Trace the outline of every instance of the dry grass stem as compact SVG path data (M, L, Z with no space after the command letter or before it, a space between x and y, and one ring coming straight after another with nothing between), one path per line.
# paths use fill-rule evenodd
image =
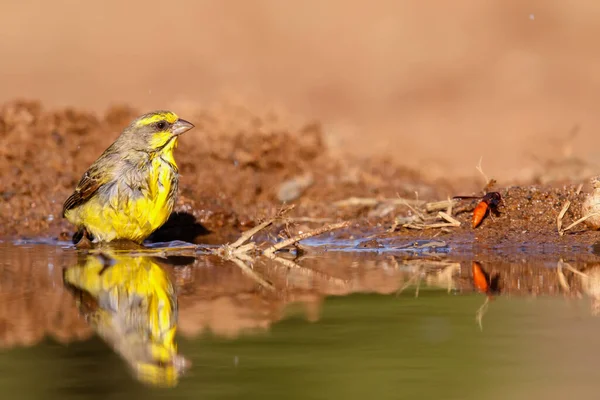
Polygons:
M430 224L411 224L403 225L403 227L411 229L422 230L431 229L435 229L451 227L456 227L458 226L454 223L434 223Z
M460 221L459 221L452 217L448 214L442 211L440 211L439 213L438 211L438 216L445 220L450 224L452 224L452 226L460 227L461 224Z
M572 203L568 199L564 204L562 208L557 217L557 231L561 237L566 231L571 229L591 217L598 215L597 213L589 214L585 216L574 222L565 229L562 228L563 223L563 219L569 209ZM581 182L576 189L575 194L577 195L582 191L583 185Z
M277 218L272 218L262 222L262 223L246 231L233 243L229 245L232 249L237 249L241 246L247 241L251 239L255 234L269 226L274 222L275 222Z
M370 198L366 198L352 197L347 199L342 200L332 203L337 207L362 206L376 206L382 203L394 205L412 205L419 206L425 204L425 201L421 200L417 200L401 198L390 198L384 199Z
M563 206L557 217L557 230L560 236L562 236L564 232L563 233L562 226L562 221L571 204L571 200L567 200Z
M330 218L322 218L302 217L289 217L285 219L287 220L285 221L293 222L314 223L327 223L332 221L334 219Z
M402 204L409 208L410 210L422 220L425 220L425 217L423 213L418 210L412 205L404 201L404 199L402 199L403 201L404 202L400 204Z
M280 209L275 217L268 219L264 221L260 224L250 229L242 234L238 240L228 246L234 249L238 248L247 241L251 239L255 234L269 226L274 222L279 219L285 214L292 210L295 206L291 204L290 206L284 207Z
M562 236L566 231L567 231L573 228L583 222L589 218L600 215L600 213L590 213L592 214L588 214L575 221L558 233Z
M409 229L423 230L428 229L444 229L452 227L460 227L462 223L451 216L455 202L456 201L448 199L448 200L425 204L424 207L424 211L429 213L435 210L439 210L435 217L426 217L421 211L409 204L404 204L416 215L405 217L397 217L389 232L395 231L398 226ZM441 220L445 222L438 222ZM440 210L446 210L445 212Z
M310 271L303 268L293 262L275 256L275 252L285 247L310 237L348 226L351 223L347 221L339 223L326 225L310 231L302 233L291 238L284 240L269 247L263 251L260 251L256 243L251 241L252 237L272 224L277 220L281 219L282 215L292 209L293 205L279 211L276 217L268 219L255 227L245 232L233 243L224 245L215 249L209 249L210 252L236 264L242 271L246 275L256 282L262 287L271 291L276 290L273 286L254 272L252 268L248 266L258 255L263 255L289 268L296 268L306 271ZM345 282L340 283L336 281L338 285L345 284ZM335 280L335 278L327 277L331 280Z
M447 200L438 201L427 203L425 205L425 210L427 213L431 213L436 211L449 210L450 212L446 211L447 213L451 215L451 211L453 206L458 203L458 200L447 199Z
M454 204L449 197L448 197L447 201L449 202L448 209L447 207L446 214L452 216Z
M294 208L294 205L280 209L275 217L266 220L245 232L233 243L224 245L214 250L213 253L227 259L239 258L240 255L248 253L257 249L256 243L252 242L247 243L254 235L268 227L285 214Z

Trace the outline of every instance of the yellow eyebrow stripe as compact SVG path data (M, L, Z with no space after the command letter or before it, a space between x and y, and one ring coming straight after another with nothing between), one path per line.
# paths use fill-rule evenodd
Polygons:
M152 113L140 118L137 123L137 126L146 126L156 122L164 120L171 124L175 123L179 118L175 113L166 111L168 112L158 112Z

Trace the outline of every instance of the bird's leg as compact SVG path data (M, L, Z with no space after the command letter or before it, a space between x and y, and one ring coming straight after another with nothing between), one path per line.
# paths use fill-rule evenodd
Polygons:
M77 249L88 249L92 248L93 235L87 231L87 230L84 226L77 231L73 234L72 240L75 245Z

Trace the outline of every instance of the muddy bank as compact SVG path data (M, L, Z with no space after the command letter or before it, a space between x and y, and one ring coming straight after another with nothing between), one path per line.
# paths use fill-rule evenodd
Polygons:
M197 127L183 138L176 153L181 175L180 193L176 209L194 216L180 218L176 225L200 223L210 230L225 228L243 229L253 224L255 220L271 214L286 201L299 204L291 217L314 217L347 218L360 215L357 211L332 208L330 202L352 196L414 196L415 191L425 198L435 198L451 191L449 182L425 182L419 174L389 160L338 159L327 150L325 134L318 123L310 122L295 124L267 111L263 114L243 109L226 109L212 112L200 111L186 115ZM124 126L141 112L124 107L112 109L102 116L71 109L47 111L37 102L17 102L4 105L0 110L0 137L2 141L0 164L2 179L0 190L1 199L0 236L17 236L69 237L73 229L60 216L62 204L87 168L117 136ZM195 239L186 231L188 240Z
M289 220L272 231L273 238L331 221L350 220L354 222L352 228L335 234L341 238L372 239L403 243L412 239L437 237L455 244L486 247L552 244L558 246L591 246L597 239L597 235L580 226L561 238L556 233L556 218L566 199L574 203L564 217L565 224L579 218L585 191L576 195L576 182L554 179L539 187L534 183L550 179L539 175L531 185L493 188L502 194L504 202L497 217L485 219L475 231L470 226L471 213L478 201L461 201L455 205L452 215L462 226L443 229L412 229L404 227L401 221L414 215L418 202L443 200L455 195L481 194L482 179L460 180L449 177L442 180L431 180L403 166L401 153L393 158L365 158L345 156L329 141L327 132L317 122L301 120L269 110L256 110L224 104L210 109L187 109L184 116L198 126L183 137L175 154L181 174L180 192L175 213L170 222L152 237L152 241L182 240L198 243L221 243L232 239L261 219L274 214L285 203L297 206L287 215ZM87 168L140 111L125 106L112 108L103 115L72 109L48 110L36 101L17 101L4 104L0 108L0 214L0 238L37 237L69 239L74 229L60 216L62 204ZM344 201L355 197L368 200L359 204ZM398 198L407 199L414 207L399 203Z

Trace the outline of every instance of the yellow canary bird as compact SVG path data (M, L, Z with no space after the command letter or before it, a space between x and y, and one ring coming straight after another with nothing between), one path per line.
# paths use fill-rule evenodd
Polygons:
M125 239L139 243L166 222L174 207L178 185L178 168L173 156L173 149L176 147L179 135L193 128L193 124L178 117L175 113L168 111L155 111L141 116L134 120L89 168L79 182L74 192L63 204L63 216L79 228L73 238L76 243L83 235L98 242L108 242L118 239Z

